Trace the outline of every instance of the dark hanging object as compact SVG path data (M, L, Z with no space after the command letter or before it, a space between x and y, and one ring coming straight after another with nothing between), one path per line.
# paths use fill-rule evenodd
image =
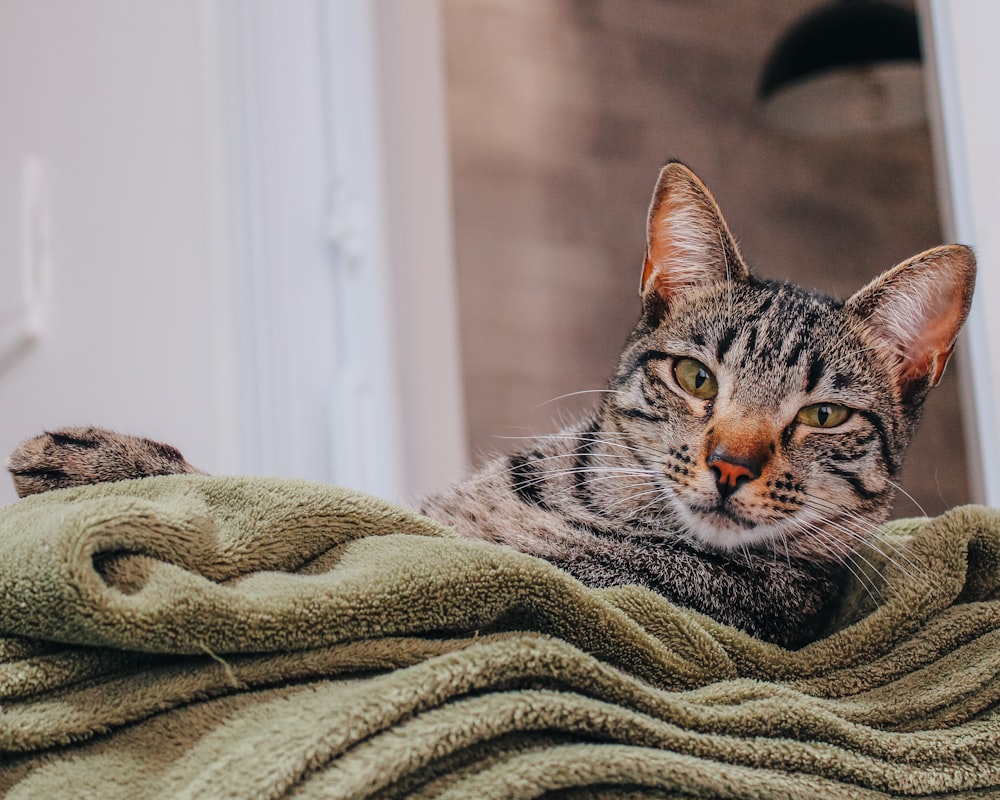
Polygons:
M774 122L784 128L817 132L824 123L840 129L893 127L923 116L920 33L917 17L913 11L892 3L873 0L843 0L817 9L792 26L777 45L764 70L758 93L759 99ZM845 117L836 105L842 100L847 105Z

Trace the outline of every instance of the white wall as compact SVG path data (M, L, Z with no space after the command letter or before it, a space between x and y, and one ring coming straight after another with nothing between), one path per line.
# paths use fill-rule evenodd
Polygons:
M995 311L1000 305L1000 157L996 148L1000 138L1000 106L996 81L1000 75L1000 56L995 39L1000 27L1000 4L993 0L921 0L925 45L929 61L931 117L946 235L949 239L974 246L979 266L976 295L961 350L961 372L969 402L966 413L970 455L975 458L971 472L978 475L977 500L1000 507L1000 427L997 423L1000 376L1000 317Z
M203 78L208 66L198 3L164 3L154 0L88 0L87 4L54 0L5 0L0 7L0 266L5 305L19 280L26 244L22 224L23 172L31 159L44 166L50 276L39 338L27 348L0 361L0 452L7 453L19 439L47 427L91 422L177 441L193 460L215 470L231 470L238 464L239 447L226 409L232 406L233 373L228 356L229 309L214 245L219 223L212 201L211 114ZM6 481L0 481L0 500L14 497Z
M260 0L1 0L0 10L0 454L41 429L71 424L97 424L172 441L194 462L213 472L271 473L347 483L402 500L455 476L464 464L464 435L457 371L440 55L435 0L283 0L281 4ZM29 341L33 310L25 300L40 271L48 274L39 334ZM399 20L426 11L413 37L400 33ZM0 480L0 503L14 498L8 483ZM387 137L385 119L404 124Z

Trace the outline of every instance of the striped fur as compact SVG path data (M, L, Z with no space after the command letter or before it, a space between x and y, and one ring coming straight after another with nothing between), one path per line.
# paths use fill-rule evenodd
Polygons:
M643 285L643 311L596 411L577 424L534 443L530 449L494 460L471 478L426 501L422 510L468 536L499 543L548 559L594 587L638 583L721 620L782 644L798 645L817 635L836 601L837 587L850 556L888 514L906 446L912 436L927 389L937 381L968 311L975 271L971 252L960 246L939 248L898 267L844 303L786 284L760 280L750 274L707 188L681 164L668 164L661 173L651 209ZM710 399L696 399L680 386L674 369L681 358L695 358L715 376L719 392ZM830 402L853 411L843 424L827 430L798 422L800 408ZM735 464L752 463L743 481L725 489L709 461L721 451Z

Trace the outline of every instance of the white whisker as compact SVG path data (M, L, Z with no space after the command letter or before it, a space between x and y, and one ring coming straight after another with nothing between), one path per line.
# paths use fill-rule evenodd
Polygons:
M568 398L589 394L599 394L603 395L614 394L625 394L620 390L605 388L600 389L588 389L571 392L554 397L537 404L530 409L533 411Z

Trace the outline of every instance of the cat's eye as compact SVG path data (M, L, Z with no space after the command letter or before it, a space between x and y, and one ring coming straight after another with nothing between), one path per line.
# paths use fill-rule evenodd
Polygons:
M689 394L698 399L707 400L714 398L718 392L718 386L715 376L700 362L691 358L678 358L674 365L674 375L679 385Z
M797 421L807 426L819 428L833 428L845 423L852 413L851 409L841 405L832 403L819 403L803 407L797 414Z

